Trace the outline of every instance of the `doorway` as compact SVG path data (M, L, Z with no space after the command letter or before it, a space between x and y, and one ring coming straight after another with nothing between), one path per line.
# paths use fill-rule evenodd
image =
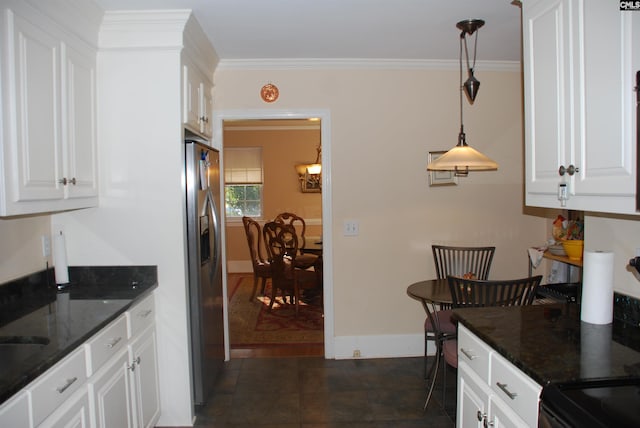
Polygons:
M327 111L265 112L248 111L231 113L221 112L215 114L214 131L216 146L223 150L226 146L224 141L225 135L229 142L228 147L236 145L229 133L229 128L240 127L246 130L253 126L260 132L271 132L264 127L276 127L286 133L287 126L293 132L301 129L314 127L308 119L313 118L319 119L315 124L321 149L322 179L322 192L315 195L299 193L292 196L293 199L306 198L308 206L292 203L290 207L281 201L275 206L286 211L291 207L299 207L310 221L311 225L308 230L319 230L319 239L323 244L323 282L324 288L323 296L324 318L319 320L324 327L323 341L325 358L333 358L333 299L331 255L331 248L330 163L330 118ZM237 290L238 276L244 270L244 277L249 276L252 282L251 264L240 266L234 258L233 251L228 246L235 240L234 246L238 244L238 236L241 236L241 245L246 249L247 245L243 227L237 218L225 222L223 237L225 244L225 298L227 302ZM225 327L228 357L257 356L287 356L287 347L254 346L249 349L231 350L229 344L234 342L229 330L229 307L225 312ZM296 162L313 162L316 156L315 148L307 153L297 155ZM300 353L318 353L318 348L296 346L289 352ZM294 165L279 168L287 171L284 176L297 178ZM314 212L313 204L309 203L314 196L320 201L318 212ZM272 212L265 212L261 220L266 220ZM290 179L287 179L286 187L291 187ZM319 223L321 228L312 228ZM300 183L292 183L298 187Z

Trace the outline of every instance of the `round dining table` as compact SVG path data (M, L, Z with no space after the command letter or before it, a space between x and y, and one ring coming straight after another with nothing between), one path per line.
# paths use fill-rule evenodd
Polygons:
M411 297L421 302L426 313L433 313L433 305L435 304L450 307L452 300L447 278L444 279L433 279L416 282L407 287L407 294Z

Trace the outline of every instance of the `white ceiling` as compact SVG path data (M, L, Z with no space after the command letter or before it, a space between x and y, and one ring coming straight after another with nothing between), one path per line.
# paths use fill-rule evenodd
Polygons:
M478 32L477 61L521 61L521 29L520 8L511 0L95 0L106 10L161 9L191 9L213 45L221 61L230 60L319 59L431 60L458 60L460 31L454 25L459 21L472 18L484 19L487 23Z

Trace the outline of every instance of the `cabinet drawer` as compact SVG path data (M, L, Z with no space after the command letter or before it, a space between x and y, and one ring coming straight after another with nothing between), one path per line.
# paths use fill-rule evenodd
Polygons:
M500 355L493 353L491 356L491 387L496 396L503 401L530 426L537 425L539 396L541 392L542 387L536 383Z
M490 348L483 342L461 325L460 325L458 333L458 359L465 362L482 380L483 382L488 383L489 379L489 359L492 352Z
M133 337L152 324L155 318L155 312L153 295L151 295L126 312L127 320L128 318L129 334L129 338Z
M115 355L118 350L123 348L127 341L127 321L125 316L123 315L89 340L86 344L87 372L88 377L97 371L111 356Z
M85 384L87 378L86 373L86 364L84 348L81 347L68 356L49 370L32 384L28 389L31 399L34 426L39 425L43 420L66 400L79 388Z

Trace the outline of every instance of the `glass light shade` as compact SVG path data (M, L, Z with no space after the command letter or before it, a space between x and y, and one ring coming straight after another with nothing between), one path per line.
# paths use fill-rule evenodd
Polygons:
M315 163L316 164L311 164L306 166L306 170L308 174L315 175L320 174L322 169L321 164Z
M304 176L305 172L306 174L307 167L310 165L306 164L297 164L299 165L295 165L295 167L296 171L299 176Z
M465 171L485 171L498 169L498 164L494 161L478 151L467 145L462 146L456 146L434 161L428 164L427 170L434 171Z

